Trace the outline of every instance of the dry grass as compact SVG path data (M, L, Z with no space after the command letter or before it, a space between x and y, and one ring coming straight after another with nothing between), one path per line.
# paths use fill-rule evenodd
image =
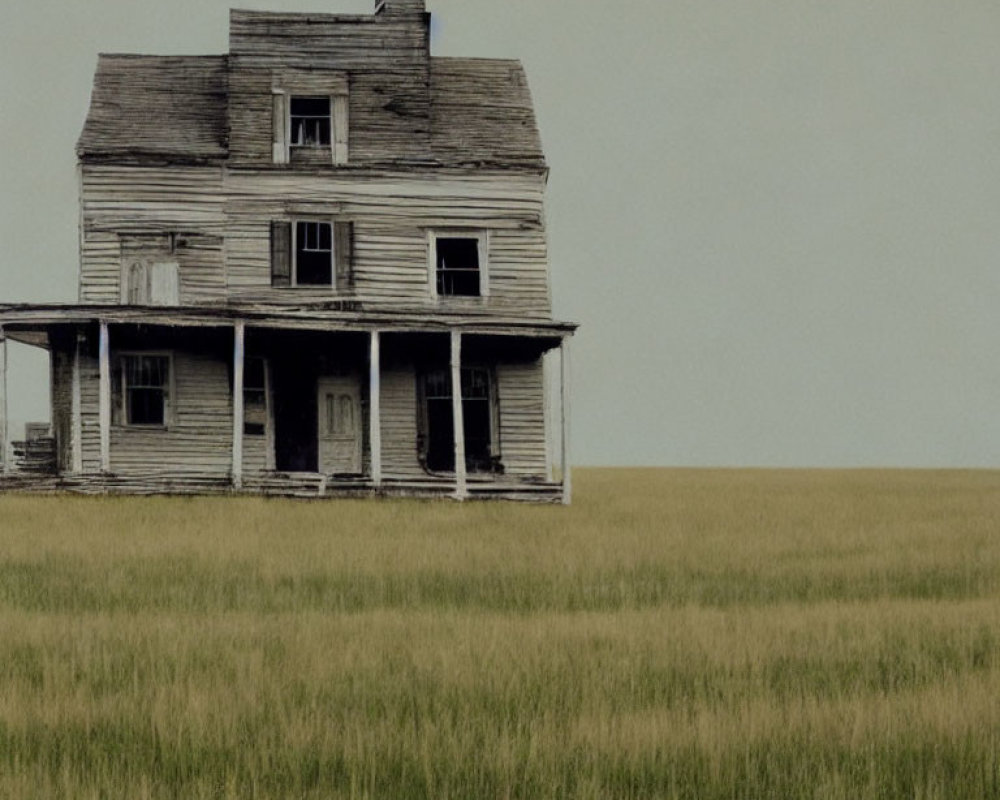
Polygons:
M1000 798L1000 472L580 471L573 508L407 502L293 502L244 499L118 499L0 497L0 796L90 798L671 798Z

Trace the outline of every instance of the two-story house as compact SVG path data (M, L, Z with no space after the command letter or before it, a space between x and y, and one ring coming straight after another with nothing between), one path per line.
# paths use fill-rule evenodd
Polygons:
M543 198L548 175L524 71L518 61L431 57L425 0L377 0L373 15L295 14L232 10L228 56L101 55L88 116L78 143L81 218L79 303L71 305L0 305L0 336L49 349L51 366L52 476L15 480L10 459L5 460L6 485L93 491L181 492L240 491L318 495L373 493L570 500L567 456L555 481L547 442L566 439L566 341L576 326L552 320ZM543 354L561 349L557 360L563 417L548 412ZM0 422L1 452L8 448L7 423Z

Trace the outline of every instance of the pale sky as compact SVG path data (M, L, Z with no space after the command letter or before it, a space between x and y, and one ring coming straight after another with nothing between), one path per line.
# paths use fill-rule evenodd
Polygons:
M573 448L576 463L699 466L1000 466L1000 9L995 0L573 0L427 0L434 17L433 54L521 58L528 74L551 173L547 209L555 317L582 323L573 346ZM77 204L74 146L85 116L97 52L214 54L227 51L228 0L32 0L2 0L0 112L0 302L75 301L77 266ZM13 347L9 393L15 425L38 416L48 390L44 371ZM233 0L240 8L369 13L374 0Z

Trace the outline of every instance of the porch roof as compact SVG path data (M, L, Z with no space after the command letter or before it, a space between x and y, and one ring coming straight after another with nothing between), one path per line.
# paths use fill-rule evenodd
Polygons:
M557 339L571 336L578 327L576 323L502 316L492 313L469 311L442 313L384 310L360 310L351 303L333 303L317 305L283 306L250 305L202 306L175 306L165 307L85 304L0 304L0 325L9 338L38 346L46 346L45 332L51 327L97 323L192 327L228 327L241 320L251 327L271 329L400 333L410 332L443 333L454 331L471 334Z

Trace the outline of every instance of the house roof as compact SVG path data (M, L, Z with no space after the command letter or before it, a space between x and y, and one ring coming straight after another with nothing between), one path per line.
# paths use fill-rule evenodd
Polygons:
M447 164L476 163L506 165L544 166L544 158L526 75L520 62L514 60L452 58L431 58L431 149L433 158Z
M161 56L102 54L98 60L89 113L77 146L79 156L102 157L167 158L197 161L224 159L227 152L227 56Z
M194 162L223 161L228 156L228 58L224 56L155 56L114 54L99 56L89 113L77 146L78 155L85 160L168 161ZM546 167L525 72L517 60L431 57L430 62L430 135L422 162L444 166Z

